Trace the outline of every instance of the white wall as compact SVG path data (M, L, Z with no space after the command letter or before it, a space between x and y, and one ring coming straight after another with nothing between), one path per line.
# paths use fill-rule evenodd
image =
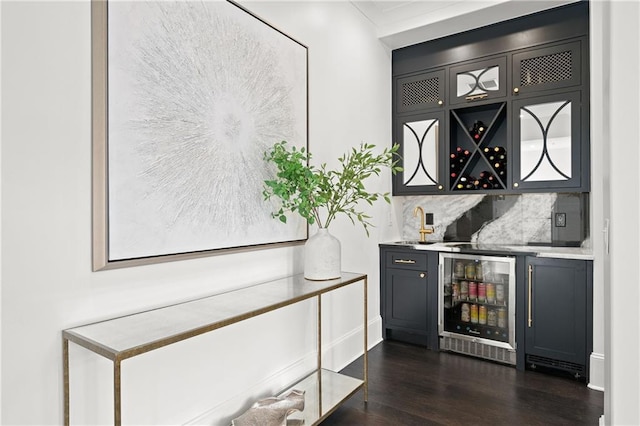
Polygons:
M60 330L69 327L300 271L301 248L286 248L96 273L90 271L90 34L88 2L1 2L2 75L1 220L1 320L2 424L60 424L62 417ZM611 19L604 18L598 37L605 52L611 50L612 66L602 71L602 78L618 83L610 91L602 88L603 104L613 107L602 125L606 147L612 154L612 264L616 272L595 294L604 298L605 323L605 342L596 338L593 350L606 352L607 424L640 424L637 401L640 388L637 365L640 322L636 274L639 249L637 169L617 167L619 155L638 157L638 136L632 124L638 122L638 23L640 19L637 2L611 2ZM332 162L348 146L364 141L386 146L390 138L390 55L351 6L344 3L245 3L248 7L309 47L310 77L310 145L317 161ZM267 378L282 380L306 366L314 344L305 340L313 323L313 308L306 305L268 318L263 324L251 323L208 340L155 353L128 368L125 362L125 396L144 405L139 416L148 423L167 419L151 417L165 410L153 380L158 363L172 367L196 364L224 365L224 371L210 369L197 387L211 386L209 399L175 411L176 422L186 421L206 409L246 391L248 396L265 393ZM343 268L370 274L370 338L379 339L377 242L398 237L398 230L388 222L398 220L382 202L371 210L379 226L368 239L347 221L337 222L334 230L343 242ZM75 421L89 423L96 418L109 423L111 414L100 398L106 390L91 390L94 380L107 389L109 369L101 360L93 359L81 350L73 350L73 366L90 378L75 377L74 389L82 389L87 395ZM347 290L344 297L326 308L341 320L341 328L326 331L333 343L357 330L358 321L348 315L361 293ZM289 330L275 335L274 353L264 354L261 337L265 329L287 326ZM328 354L337 367L356 355L346 341ZM261 365L274 366L263 372L245 368L255 362L251 352L260 351ZM184 389L183 377L161 377L170 381L179 391ZM389 178L374 182L372 189L390 190ZM194 362L187 355L193 348L203 362ZM284 355L276 347L286 345L294 354ZM594 238L600 225L594 223Z
M608 93L608 45L604 35L605 27L604 9L605 4L601 2L590 2L590 119L591 181L590 204L590 238L594 254L593 271L593 350L589 358L590 367L589 387L598 390L605 390L605 367L604 363L605 355L605 323L604 319L605 301L605 273L604 269L605 249L603 228L605 227L605 207L610 200L605 199L605 187L604 172L608 170L606 142L609 138L605 126L605 117L608 110L608 99L604 100Z
M0 243L0 379L2 376L2 329L1 325L2 311L2 244ZM0 183L0 242L2 241L2 186ZM2 418L2 387L0 384L0 422ZM1 157L2 147L0 143L0 181L1 183L2 169L2 155ZM2 121L0 118L0 136L2 133ZM2 8L0 5L0 23L2 18ZM2 70L2 59L0 54L0 70ZM2 85L0 80L0 97L2 92ZM2 43L1 30L0 32L0 47ZM2 106L0 102L0 117L2 113ZM0 140L1 142L1 135Z
M90 7L88 2L2 2L2 218L2 319L2 424L61 424L62 415L61 329L273 278L301 271L302 247L273 249L95 273L91 272L91 124ZM128 361L123 362L124 423L183 423L216 406L228 416L253 397L261 397L294 380L296 375L313 365L314 303L303 304ZM376 39L372 28L350 4L343 2L243 2L248 8L309 47L309 107L310 147L317 161L333 162L339 154L363 141L381 146L389 145L391 134L390 53ZM377 242L394 237L398 229L390 224L390 208L381 203L370 210L379 226L368 240L362 230L341 219L332 230L343 242L343 269L369 273L370 342L380 340ZM72 423L90 424L111 422L110 363L72 345ZM360 305L361 289L346 289L323 304L333 323L325 332L329 366L340 367L358 355L351 342L357 340L361 318L354 307ZM390 178L371 179L371 190L390 191Z
M607 261L610 267L605 274L605 326L605 422L612 425L636 425L640 424L640 342L640 290L638 286L638 262L640 258L640 176L637 165L640 160L640 138L634 128L640 120L640 85L638 79L640 72L640 3L633 1L611 1L604 4L604 46L609 55L606 67L608 90L603 103L608 109L604 118L608 138L604 142L611 155L605 175L605 186L610 200L608 212L611 222L610 255Z

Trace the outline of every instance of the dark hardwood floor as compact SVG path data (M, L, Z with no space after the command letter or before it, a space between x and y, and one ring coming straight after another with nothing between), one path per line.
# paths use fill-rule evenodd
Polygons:
M322 426L335 425L598 425L604 406L603 393L589 389L586 384L569 377L545 374L532 371L518 371L514 368L462 355L428 350L422 347L391 341L384 341L369 351L369 402L364 404L362 390L353 396L324 421ZM343 373L362 378L362 356L344 369Z

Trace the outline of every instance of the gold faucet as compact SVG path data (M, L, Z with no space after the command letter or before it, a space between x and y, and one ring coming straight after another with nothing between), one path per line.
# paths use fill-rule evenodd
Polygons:
M414 210L414 217L415 217L420 213L421 222L420 227L419 234L420 232L420 242L426 242L425 238L426 234L432 234L434 231L433 225L428 228L425 228L425 214L423 209L419 206L417 206Z

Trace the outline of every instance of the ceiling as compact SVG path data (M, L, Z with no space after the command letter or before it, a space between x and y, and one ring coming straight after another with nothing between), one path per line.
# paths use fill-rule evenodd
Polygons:
M453 0L446 1L439 0L352 0L351 3L366 17L373 23L377 30L377 34L383 43L394 49L492 24L498 22L533 13L566 4L575 2L576 0Z

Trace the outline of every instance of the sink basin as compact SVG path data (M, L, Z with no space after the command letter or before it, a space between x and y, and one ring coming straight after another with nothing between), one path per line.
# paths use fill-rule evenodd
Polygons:
M402 241L397 241L392 244L407 245L428 245L438 243L434 241L419 242L421 241L413 240L406 240Z

